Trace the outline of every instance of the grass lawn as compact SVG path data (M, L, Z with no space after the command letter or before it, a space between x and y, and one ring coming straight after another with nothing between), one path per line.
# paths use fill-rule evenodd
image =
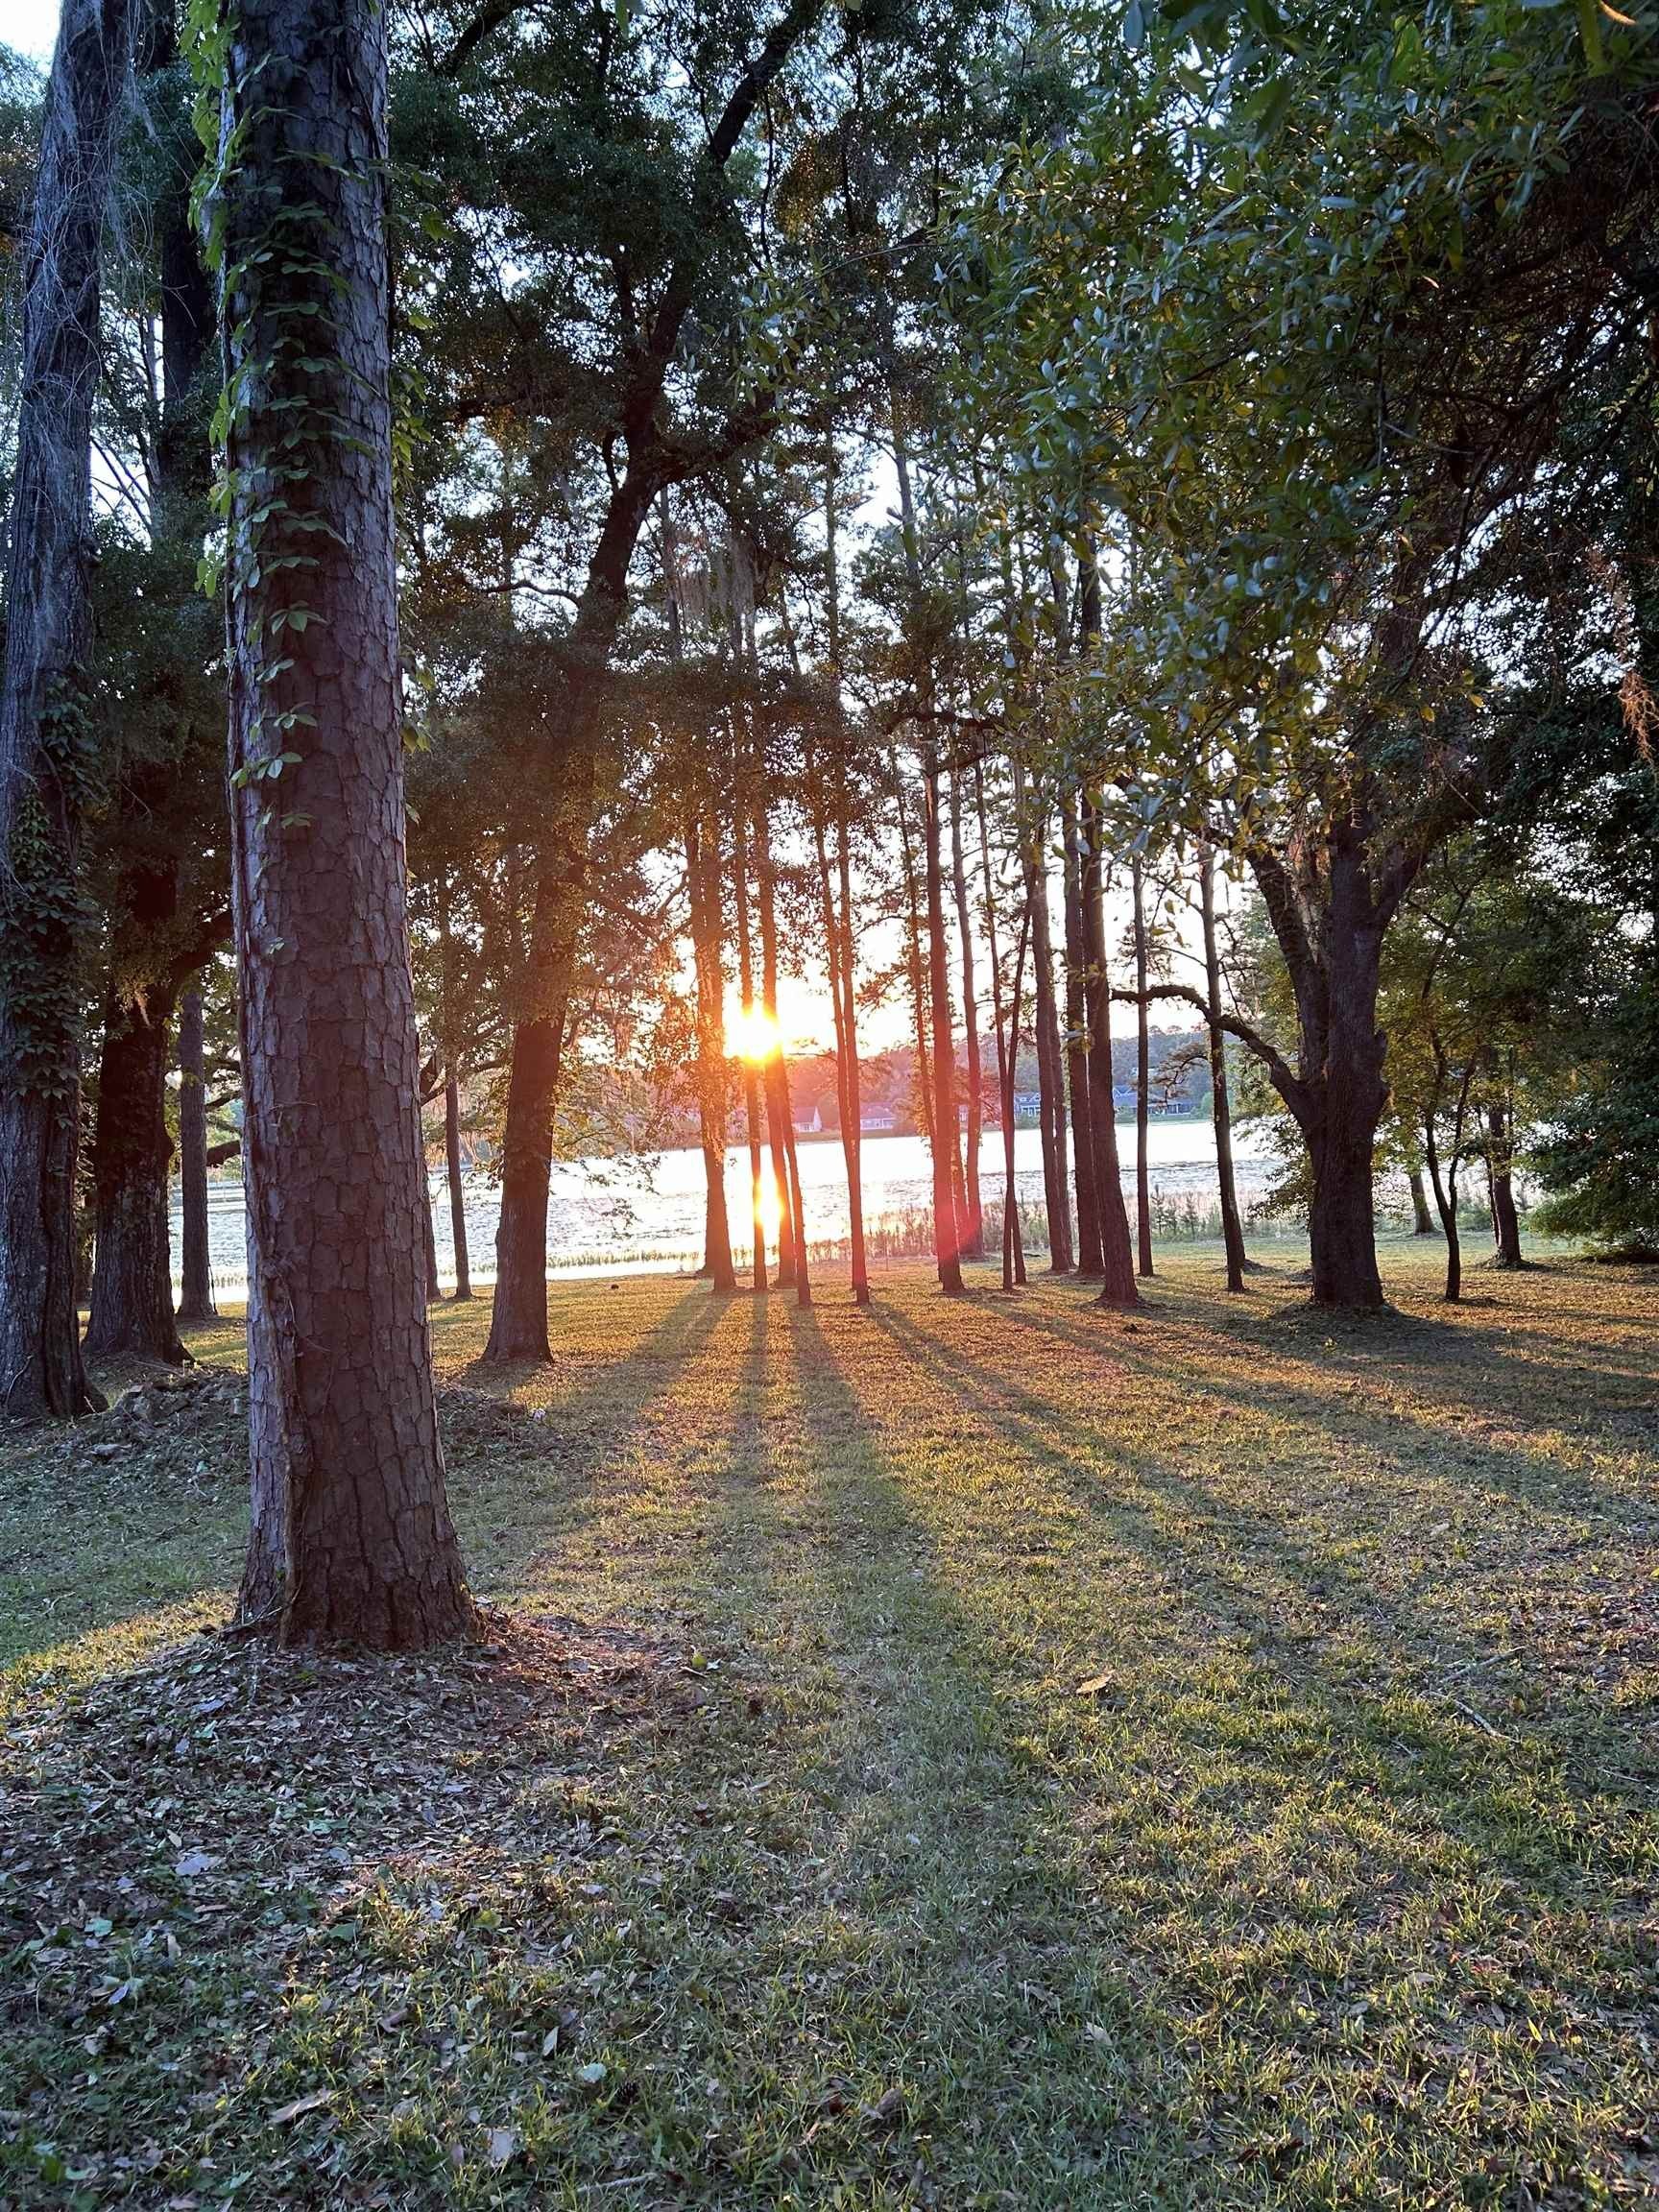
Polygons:
M495 1609L487 1647L421 1660L306 1659L221 1641L245 1519L232 1382L0 1447L0 2204L175 2206L899 2207L1593 2206L1659 2203L1656 1732L1659 1716L1659 1281L1561 1261L1515 1279L1476 1271L1461 1310L1438 1303L1437 1248L1386 1248L1393 1316L1333 1323L1277 1274L1226 1300L1213 1250L1172 1251L1142 1315L1109 1317L1075 1285L943 1302L918 1267L882 1273L867 1313L827 1278L815 1311L655 1277L554 1288L558 1372L503 1379L476 1365L487 1307L435 1313L455 1507L476 1588ZM241 1358L228 1327L195 1343L220 1368Z

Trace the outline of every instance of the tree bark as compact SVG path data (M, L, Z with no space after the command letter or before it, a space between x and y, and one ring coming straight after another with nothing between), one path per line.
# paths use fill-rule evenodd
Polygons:
M1248 1262L1238 1199L1232 1142L1230 1094L1225 1033L1221 1026L1221 974L1215 917L1214 854L1207 845L1200 854L1200 899L1206 979L1206 1007L1218 1190L1229 1293L1242 1293Z
M1088 1037L1088 1071L1094 1171L1101 1245L1101 1304L1127 1309L1140 1303L1117 1143L1110 1011L1111 996L1104 913L1103 861L1097 805L1084 796L1081 802L1082 912L1086 961L1084 986Z
M1144 908L1143 866L1138 854L1132 860L1132 886L1137 1003L1137 1103L1136 1107L1137 1272L1142 1279L1154 1277L1150 1211L1148 1147L1149 1140L1149 1092L1150 1074L1148 984L1148 946Z
M180 1291L178 1320L187 1325L204 1325L219 1319L213 1297L209 1244L204 1004L199 980L186 989L181 998L179 1028L180 1105L180 1168L181 1227Z
M1377 1309L1384 1304L1375 1248L1373 1180L1375 1135L1389 1095L1383 1074L1386 1040L1376 1022L1383 932L1409 878L1399 865L1381 887L1372 872L1363 822L1337 820L1322 838L1317 903L1275 853L1253 846L1248 854L1296 992L1299 1034L1297 1074L1271 1061L1268 1070L1295 1115L1308 1146L1314 1184L1309 1222L1315 1305Z
M65 0L49 78L33 215L15 296L23 302L19 398L9 524L4 665L0 677L0 1413L71 1418L101 1402L84 1380L76 1304L76 1164L79 1119L82 926L78 878L82 820L92 766L92 738L84 700L89 617L91 408L98 378L102 228L110 186L118 113L131 60L129 0Z
M552 1364L547 1324L547 1214L552 1158L554 1115L562 1065L565 1000L556 988L548 1011L515 1025L512 1042L496 1241L496 1275L490 1333L483 1357L486 1362Z
M453 1294L455 1302L469 1302L472 1299L460 1134L459 1084L453 1070L446 1074L444 1093L445 1163L456 1281Z
M1310 1215L1314 1304L1327 1306L1380 1307L1384 1303L1377 1266L1372 1208L1372 1132L1356 1098L1363 1074L1347 1068L1334 1087L1324 1126L1309 1140L1314 1185Z
M232 841L249 1208L252 1528L238 1620L290 1643L344 1642L386 1649L421 1648L472 1628L474 1616L446 1503L424 1299L419 1055L407 930L400 692L392 489L386 177L386 15L369 0L243 0L228 21L221 129L224 245L221 311L229 389L228 575Z
M1066 1058L1070 1095L1077 1213L1077 1271L1082 1279L1098 1279L1103 1271L1100 1220L1094 1162L1089 1056L1089 1032L1084 987L1086 957L1082 891L1082 868L1074 800L1068 798L1062 802L1066 968Z
M936 749L929 743L924 760L925 878L928 954L927 964L931 1035L933 1120L932 1181L936 1262L941 1288L949 1295L961 1295L964 1288L960 1260L962 1241L952 1172L956 1154L957 1117L954 1091L953 1047L944 921L940 819L941 775Z

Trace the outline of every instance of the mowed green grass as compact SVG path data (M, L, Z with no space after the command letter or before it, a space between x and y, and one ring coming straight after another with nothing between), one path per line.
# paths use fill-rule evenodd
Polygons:
M241 1550L240 1468L192 1466L146 1486L35 1437L0 1449L0 2201L9 2204L899 2207L1588 2206L1659 2203L1656 1733L1659 1717L1659 1280L1564 1261L1516 1278L1475 1272L1460 1310L1440 1305L1435 1250L1386 1249L1392 1316L1336 1323L1274 1274L1227 1300L1213 1251L1171 1253L1141 1315L1103 1314L1075 1284L942 1301L922 1269L882 1272L868 1312L825 1270L814 1310L656 1277L554 1288L555 1371L504 1378L476 1365L487 1308L435 1312L443 1380L511 1403L452 1399L451 1494L476 1587L495 1609L489 1648L417 1662L295 1658L219 1640ZM232 1330L196 1348L234 1363Z

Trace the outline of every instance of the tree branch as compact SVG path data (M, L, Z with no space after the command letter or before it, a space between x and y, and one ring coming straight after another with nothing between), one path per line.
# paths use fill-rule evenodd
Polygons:
M524 0L491 0L491 4L485 7L463 30L446 55L435 62L438 75L451 77L456 76L478 47L519 10Z
M1270 1078L1299 1121L1303 1122L1309 1104L1304 1085L1273 1045L1250 1024L1236 1015L1218 1011L1213 1013L1205 998L1191 986L1172 982L1150 986L1143 994L1115 987L1109 995L1114 1001L1135 1005L1149 1004L1158 999L1175 998L1190 1004L1219 1028L1241 1042L1265 1067Z

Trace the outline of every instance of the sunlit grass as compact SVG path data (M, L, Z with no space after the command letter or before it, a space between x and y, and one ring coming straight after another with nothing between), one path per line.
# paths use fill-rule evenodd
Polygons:
M1638 1273L1562 1264L1518 1278L1477 1273L1464 1310L1438 1303L1434 1255L1400 1241L1384 1254L1396 1315L1333 1323L1276 1274L1229 1302L1204 1246L1165 1258L1148 1311L1123 1321L1066 1284L943 1302L921 1268L884 1271L866 1313L825 1273L813 1311L647 1276L553 1288L557 1370L503 1378L477 1365L488 1305L434 1312L441 1380L524 1409L451 1421L451 1491L476 1584L534 1629L499 1655L400 1664L276 1661L191 1634L228 1603L243 1523L238 1468L137 1480L10 1441L0 1456L0 1574L7 1647L0 1896L17 1947L0 2066L0 2201L67 2203L858 2206L1563 2206L1653 2202L1656 1636L1654 1286Z

